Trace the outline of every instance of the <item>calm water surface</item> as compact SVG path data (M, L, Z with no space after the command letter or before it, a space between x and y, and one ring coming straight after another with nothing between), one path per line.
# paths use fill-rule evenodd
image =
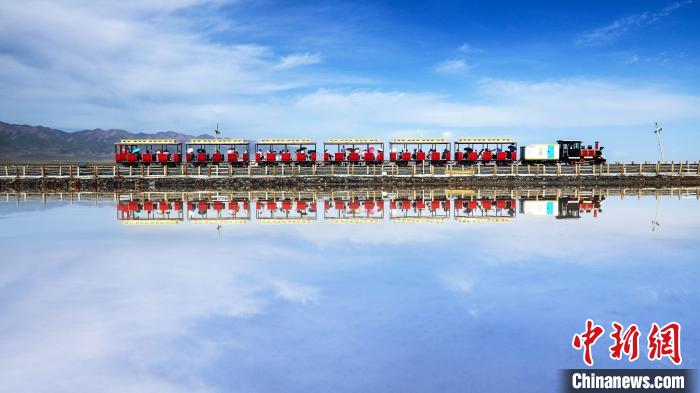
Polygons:
M606 327L608 335L611 321L639 324L644 336L652 322L679 321L683 327L683 367L698 368L700 361L700 290L700 202L694 197L608 198L594 206L576 205L579 218L556 219L571 204L514 202L480 201L472 206L440 203L417 208L416 201L363 205L350 213L333 200L287 206L247 200L232 208L226 199L219 205L191 206L183 199L182 211L146 211L142 200L103 198L100 202L9 198L0 201L0 371L0 392L373 392L556 391L559 368L582 368L581 353L570 348L572 335L582 330L587 317ZM594 359L598 367L671 367L670 361L614 362L607 357L607 338L593 348ZM124 221L174 219L178 224L132 225ZM363 217L348 225L337 225L330 217ZM266 225L264 218L286 218L286 225Z

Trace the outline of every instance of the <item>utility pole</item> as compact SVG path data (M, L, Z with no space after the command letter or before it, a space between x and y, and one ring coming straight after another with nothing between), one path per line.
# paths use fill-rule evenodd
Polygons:
M215 138L216 140L220 136L220 132L218 124L218 123L217 121L216 127L215 131L214 129Z
M661 160L662 163L665 162L661 139L661 133L662 129L659 125L657 121L655 124L655 131L654 131L657 136L657 140L659 148Z

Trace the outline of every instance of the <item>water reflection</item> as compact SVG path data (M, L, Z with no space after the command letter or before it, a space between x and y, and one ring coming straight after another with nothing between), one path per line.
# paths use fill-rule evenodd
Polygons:
M679 321L683 327L683 367L700 367L699 316L700 207L697 189L541 189L537 190L380 190L126 193L116 194L0 194L0 246L5 257L0 263L0 372L1 390L43 392L113 390L143 392L236 392L383 391L425 392L502 391L538 392L555 390L559 368L581 367L580 353L571 350L570 339L588 317L609 328L611 320L647 329L651 322ZM598 367L622 367L607 357L607 341L593 348ZM639 359L631 367L672 367L667 363ZM294 223L309 222L313 225L261 225L269 222Z
M334 223L376 223L388 218L392 223L441 223L453 218L459 222L505 222L515 219L517 214L550 216L560 219L575 219L587 214L595 218L602 212L601 206L606 196L591 190L587 192L554 190L521 195L513 192L477 192L465 190L439 190L429 191L405 190L390 192L341 192L322 194L312 192L296 193L225 193L221 192L114 194L117 207L117 219L126 224L169 224L187 221L196 224L233 224L254 221L262 223L311 223L320 219ZM318 211L318 206L322 206L322 215Z

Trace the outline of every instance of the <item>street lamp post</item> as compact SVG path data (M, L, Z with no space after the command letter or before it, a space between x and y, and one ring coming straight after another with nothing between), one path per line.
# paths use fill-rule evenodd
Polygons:
M655 124L655 131L654 131L657 136L657 140L659 148L661 160L662 163L665 162L661 139L661 133L662 129L659 125L657 121Z

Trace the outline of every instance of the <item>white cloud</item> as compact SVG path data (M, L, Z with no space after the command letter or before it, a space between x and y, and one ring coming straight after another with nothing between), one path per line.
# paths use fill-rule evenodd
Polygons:
M467 71L472 67L464 60L462 59L454 59L450 60L446 60L440 63L435 66L435 71L439 73L451 74L460 73Z
M457 49L458 51L464 53L468 53L472 51L473 49L468 43L464 43Z
M671 57L666 52L662 52L655 56L649 56L643 57L636 54L633 54L623 61L626 64L637 64L644 63L651 64L664 65L668 64L672 61Z
M230 243L213 241L208 247L208 258L193 249L174 246L193 236L209 237L177 228L167 236L173 247L139 251L139 258L125 258L122 249L143 236L133 232L121 238L122 244L110 241L102 243L99 250L89 249L56 253L49 244L25 253L26 246L16 246L11 252L16 263L2 267L0 275L6 285L21 283L21 293L0 318L0 325L5 333L0 341L0 350L9 356L0 356L1 391L64 392L78 391L179 393L217 391L200 373L223 352L242 344L231 338L202 333L200 323L205 323L211 318L228 319L231 323L265 313L269 304L275 302L314 303L318 301L318 289L276 275L270 275L260 266L267 262L255 252L254 246L236 249L236 260L220 257L231 252ZM282 244L275 249L288 257L295 254ZM193 260L201 260L194 269Z
M658 11L652 12L649 11L620 18L605 26L578 35L574 41L575 45L586 46L593 46L605 44L612 42L630 31L635 29L649 26L668 16L675 11L683 7L692 3L692 0L686 0L678 2L674 2Z
M289 301L304 304L312 303L316 305L319 301L319 292L317 288L301 285L291 282L278 279L276 280L272 280L272 285L276 288L277 296Z
M103 3L98 6L86 6L75 4L30 2L26 4L5 3L0 14L0 33L6 37L28 37L16 43L8 39L2 42L5 54L1 63L14 71L0 74L3 80L17 79L15 89L30 88L29 93L37 97L56 89L83 94L89 92L91 98L114 104L121 99L145 98L150 100L172 95L193 97L205 94L253 94L289 88L286 84L262 77L259 70L269 65L270 48L248 43L227 45L210 42L198 33L187 29L187 23L174 11L184 11L192 2L165 4L161 7L152 4L148 7L117 7L117 12ZM49 82L42 86L37 83L43 73ZM118 12L123 8L129 12Z
M438 73L449 74L458 74L466 72L472 69L472 65L464 58L464 55L480 52L482 51L473 47L468 43L464 43L455 50L462 55L460 55L452 59L445 60L434 66L434 71Z
M320 54L316 53L304 53L300 54L297 54L285 56L281 60L274 68L280 70L284 70L301 66L308 65L316 64L322 62L322 58Z
M229 23L218 20L215 13L200 10L219 6L221 1L133 2L46 2L31 0L24 2L0 2L0 82L7 87L0 101L0 115L5 120L25 122L39 117L45 125L57 122L85 127L98 126L98 119L119 128L140 123L148 127L148 118L159 114L144 108L178 106L176 114L169 114L168 127L183 121L192 124L184 108L203 104L212 105L239 100L249 100L302 86L309 79L297 78L290 80L276 75L275 70L321 61L318 54L288 55L278 64L273 48L250 42L221 43L207 37L207 29L219 29L218 24ZM156 128L163 129L163 118L158 118ZM132 118L133 124L125 124L120 119Z
M458 292L467 293L473 292L474 288L474 283L472 278L466 277L462 274L449 273L442 273L438 274L438 279L445 285L447 289Z
M660 119L669 122L691 121L700 119L700 96L675 92L663 86L638 84L630 85L601 80L571 79L538 82L489 79L480 81L470 99L438 94L390 90L320 89L307 93L284 98L255 101L236 99L219 103L204 102L184 105L180 103L145 103L137 108L129 108L132 120L141 127L157 129L193 126L192 130L199 130L199 125L218 121L226 136L256 138L264 136L275 137L301 137L321 138L337 135L347 135L384 138L405 133L432 135L449 131L458 136L479 127L481 134L504 131L487 131L482 128L505 128L521 132L525 128L588 127L647 127ZM104 115L109 120L118 121L122 109L117 108Z
M468 43L463 43L462 45L457 48L457 52L459 52L465 54L472 54L479 53L483 52L483 50L479 48L477 48Z
M407 93L392 91L370 91L342 92L322 90L304 96L296 102L295 109L314 116L318 120L324 121L328 117L341 124L361 118L361 124L383 124L384 128L397 127L408 124L432 127L451 128L502 126L536 127L541 126L554 127L563 126L567 127L640 124L651 121L655 118L674 119L696 119L700 117L700 98L692 95L669 92L658 86L626 86L603 81L573 79L547 82L529 82L502 80L483 80L479 86L479 100L466 101L433 94Z

